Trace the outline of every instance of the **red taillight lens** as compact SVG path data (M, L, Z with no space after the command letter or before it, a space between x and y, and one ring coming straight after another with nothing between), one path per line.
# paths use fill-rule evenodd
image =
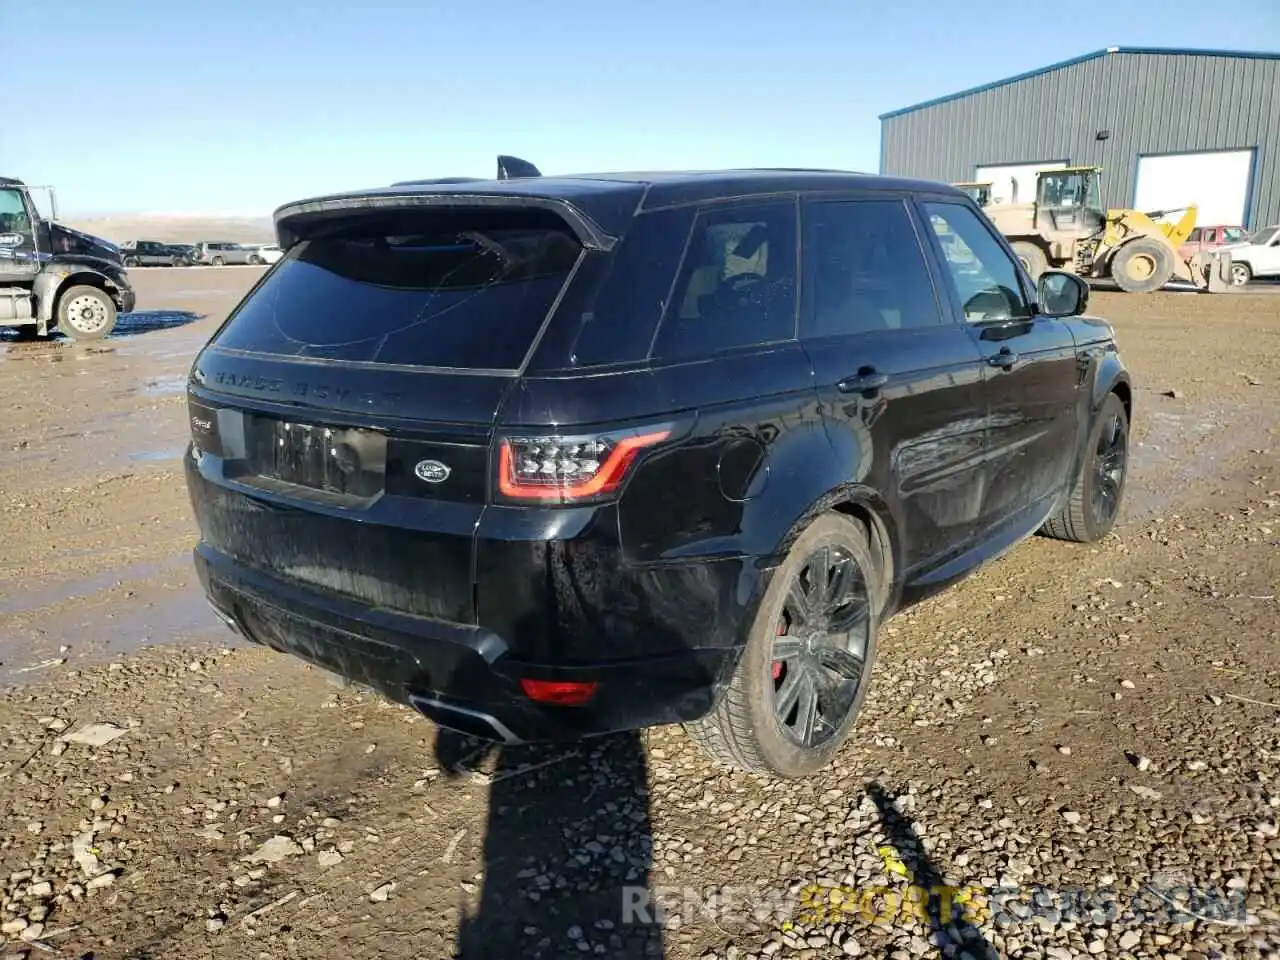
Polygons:
M503 497L563 503L612 493L621 485L631 464L642 450L668 439L671 430L661 429L640 434L504 439L499 449L498 488Z
M594 681L547 681L524 678L520 680L521 688L528 697L536 702L567 706L580 705L586 702L594 693L598 683Z

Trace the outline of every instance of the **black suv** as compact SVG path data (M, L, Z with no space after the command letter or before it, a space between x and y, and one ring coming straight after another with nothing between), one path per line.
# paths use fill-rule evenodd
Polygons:
M191 256L183 247L156 241L139 240L124 243L121 248L126 267L147 266L188 266L192 264Z
M1089 290L1076 276L1050 270L1034 286L1003 239L966 195L942 184L824 171L738 171L415 183L297 202L275 212L284 258L263 276L199 355L190 373L188 482L201 533L195 563L214 608L239 633L408 702L443 727L507 742L568 738L678 721L717 758L750 770L795 777L820 769L847 735L866 692L880 623L894 612L944 588L1038 530L1068 540L1095 541L1112 527L1123 491L1132 389L1107 322L1082 316Z

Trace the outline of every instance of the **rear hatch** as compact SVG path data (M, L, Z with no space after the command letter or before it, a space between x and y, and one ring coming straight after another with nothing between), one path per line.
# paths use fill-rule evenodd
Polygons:
M281 262L264 277L200 355L193 369L188 403L198 461L192 481L192 500L205 544L234 559L282 578L375 605L460 622L473 621L473 540L488 493L490 440L495 416L583 251L583 242L563 217L548 208L478 206L374 209L363 206L280 226L302 234Z

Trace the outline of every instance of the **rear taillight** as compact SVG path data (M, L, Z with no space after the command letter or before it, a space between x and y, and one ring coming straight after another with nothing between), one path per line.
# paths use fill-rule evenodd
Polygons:
M629 469L641 452L666 440L672 431L664 427L621 433L556 437L514 437L502 439L499 450L498 491L504 498L560 503L568 503L610 494L616 491L625 479Z

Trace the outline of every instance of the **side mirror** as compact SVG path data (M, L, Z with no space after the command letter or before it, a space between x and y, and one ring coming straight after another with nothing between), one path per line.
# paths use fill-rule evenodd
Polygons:
M1037 283L1037 295L1041 315L1049 317L1068 317L1083 314L1087 307L1090 289L1087 283L1075 274L1059 270L1046 270L1041 275Z

